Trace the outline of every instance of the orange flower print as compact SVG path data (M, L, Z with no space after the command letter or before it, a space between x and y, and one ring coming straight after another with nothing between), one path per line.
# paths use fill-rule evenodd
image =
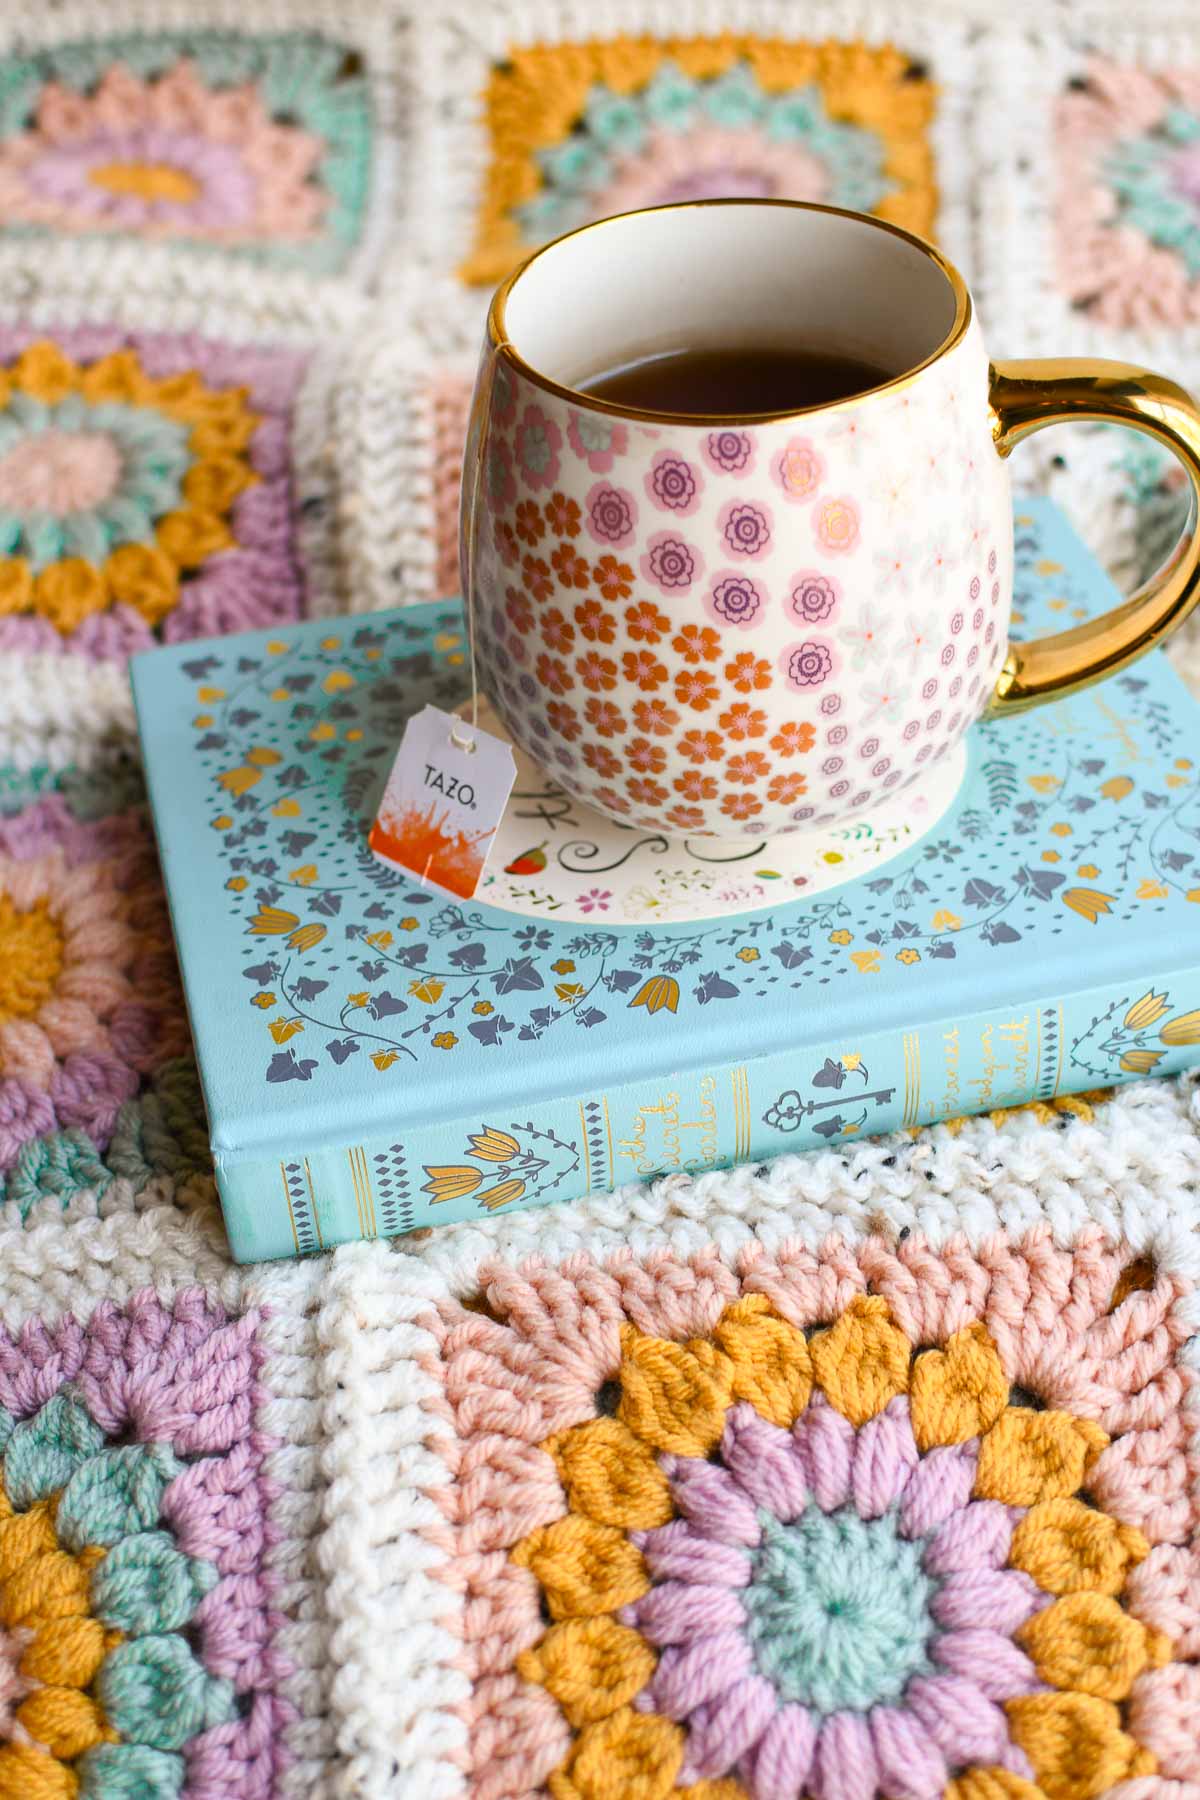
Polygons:
M720 761L724 753L723 741L717 732L692 729L683 734L677 745L678 751L684 758L697 765L711 761Z
M859 519L856 505L849 498L830 498L818 503L815 509L814 526L816 537L828 552L845 553L854 550L859 538Z
M642 691L652 691L661 686L668 677L668 669L648 649L635 652L625 652L622 657L622 668L626 680L637 685Z
M621 814L628 814L631 809L630 800L607 785L596 789L595 796L597 803L609 811Z
M705 670L685 670L678 671L675 677L675 697L681 705L686 705L697 711L707 710L718 698L719 690L712 676Z
M786 757L807 752L811 749L815 739L814 727L810 723L787 722L770 740L770 746L779 756Z
M535 501L526 498L517 505L515 516L516 535L524 543L532 547L537 545L545 534L545 527L542 520L540 508Z
M512 526L505 521L497 520L494 525L493 535L495 547L505 567L516 568L520 554L516 538Z
M752 652L743 652L725 666L724 676L739 692L746 693L756 690L764 690L770 687L772 678L771 664L768 660L754 656Z
M666 751L659 745L652 743L648 738L638 736L630 741L626 753L628 764L640 773L660 773L666 765Z
M560 543L552 554L551 562L562 586L581 590L589 586L590 574L586 560L578 554L569 543Z
M705 816L701 807L680 804L669 809L665 816L670 824L678 830L685 831L699 828L703 825Z
M546 654L540 654L537 660L536 672L539 683L551 693L560 696L570 692L572 685L569 669L562 661Z
M575 667L583 686L593 693L613 690L617 682L617 666L614 660L602 656L597 650L587 652L576 658Z
M545 512L552 531L558 535L573 538L579 534L581 515L579 506L573 499L569 499L560 491L555 491L545 505Z
M776 774L770 781L767 791L768 799L775 803L790 804L800 797L806 790L807 786L805 777L798 772Z
M633 706L634 723L639 731L656 736L669 736L679 723L680 713L662 698L639 699Z
M668 790L659 783L648 777L637 777L627 781L627 789L631 798L637 806L658 807L668 798Z
M589 743L584 746L583 753L584 761L594 773L607 780L611 780L620 774L622 766L621 761L607 746Z
M514 586L508 586L506 590L506 599L505 612L515 631L522 636L528 633L533 629L534 615L527 594Z
M769 773L770 765L765 756L759 751L749 751L732 756L726 764L725 775L732 781L748 785L753 785L761 780Z
M566 618L558 607L549 610L541 620L541 640L549 650L565 655L570 651L575 640L575 631L573 626Z
M593 579L604 598L611 601L628 598L632 591L633 571L631 566L621 561L614 555L610 553L602 556L593 568Z
M641 600L624 611L628 636L636 642L643 641L649 644L656 644L670 628L670 620L651 600Z
M688 624L672 641L672 648L689 664L715 660L720 655L720 637L714 628Z
M734 820L744 820L760 813L762 809L761 802L748 793L729 792L724 795L721 804L722 813Z
M736 740L764 736L766 729L766 714L760 709L752 708L745 703L739 702L720 715L718 722L720 729Z
M693 802L710 800L716 797L718 790L716 776L703 773L699 768L687 769L673 781L673 789L687 800Z
M615 625L609 613L596 599L587 599L575 608L574 619L583 637L589 642L612 643L615 636Z
M613 703L593 697L586 702L584 713L589 724L603 737L623 735L629 727L621 709Z
M574 707L560 700L552 700L547 707L547 715L551 728L560 736L569 742L574 742L580 734L581 726Z
M553 590L553 584L549 567L543 559L535 557L530 553L526 553L522 561L522 573L527 590L533 598L540 601L549 598Z

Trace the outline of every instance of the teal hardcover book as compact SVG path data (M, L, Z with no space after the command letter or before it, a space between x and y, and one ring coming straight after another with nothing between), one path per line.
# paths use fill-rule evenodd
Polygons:
M348 618L155 651L134 660L133 677L149 785L232 1248L239 1260L278 1256L519 1206L569 1199L670 1170L704 1170L1181 1068L1197 1060L1200 1035L1200 795L1194 763L1200 714L1161 653L1079 697L970 733L962 785L910 795L897 813L834 832L818 843L746 846L735 865L612 826L600 837L544 775L521 777L476 899L463 903L420 885L371 856L366 836L406 718L429 701L449 709L468 692L461 611L451 605ZM1114 591L1054 507L1035 502L1017 519L1017 627L1025 636L1058 629L1113 603Z

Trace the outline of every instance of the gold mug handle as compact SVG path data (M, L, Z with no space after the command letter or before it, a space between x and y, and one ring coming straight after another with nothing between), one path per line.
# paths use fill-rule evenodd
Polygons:
M1166 378L1119 360L1054 358L997 362L990 369L990 406L993 437L998 454L1005 457L1026 437L1048 425L1068 421L1103 421L1133 427L1172 449L1191 481L1194 498L1193 523L1163 568L1126 600L1104 614L1067 631L1027 643L1011 643L985 717L1006 716L1071 693L1120 671L1160 643L1187 618L1200 599L1200 409L1184 390Z

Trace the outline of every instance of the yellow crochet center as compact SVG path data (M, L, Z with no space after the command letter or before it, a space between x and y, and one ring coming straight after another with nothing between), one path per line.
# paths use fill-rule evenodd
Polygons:
M1014 1406L1000 1357L983 1323L974 1322L918 1356L881 1296L859 1295L811 1338L778 1314L764 1295L750 1294L725 1309L708 1338L671 1342L622 1326L617 1417L595 1417L544 1441L563 1486L567 1511L525 1536L511 1552L513 1562L536 1579L552 1622L538 1643L517 1657L517 1672L552 1696L572 1732L571 1749L547 1782L554 1800L610 1800L621 1793L657 1800L680 1792L692 1800L736 1800L746 1792L733 1777L678 1787L687 1736L679 1723L632 1705L657 1666L658 1650L616 1616L651 1587L651 1574L631 1534L661 1526L674 1516L672 1493L658 1456L711 1457L721 1441L727 1407L741 1399L783 1430L795 1425L815 1389L857 1429L906 1395L915 1438L922 1455L978 1438L980 1449L974 1495L1026 1510L1013 1535L1009 1566L1025 1571L1052 1599L1016 1635L1048 1690L1006 1702L1010 1730L1035 1770L1035 1783L988 1765L968 1769L948 1783L945 1800L1089 1800L1116 1783L1155 1773L1155 1759L1126 1733L1119 1708L1141 1673L1170 1661L1170 1641L1125 1612L1118 1599L1129 1573L1150 1553L1146 1537L1075 1497L1109 1439L1097 1424L1065 1412Z
M46 900L40 900L25 909L17 908L9 896L0 893L0 1022L33 1016L54 991L63 964L63 939L58 924L51 918Z
M91 169L88 178L91 183L117 195L136 197L145 201L185 204L197 199L201 191L198 183L181 169L165 164L113 162Z
M716 79L740 62L747 63L764 91L772 95L815 84L830 118L874 131L884 148L884 174L896 187L876 208L877 216L929 237L933 232L938 201L929 132L936 92L899 48L838 42L814 43L751 36L725 35L713 38L616 38L588 43L510 47L504 63L493 68L483 99L489 159L474 245L460 272L466 282L490 284L501 280L530 247L522 238L513 209L537 195L542 179L536 153L562 142L582 115L592 86L601 83L619 95L643 89L668 59L693 79Z

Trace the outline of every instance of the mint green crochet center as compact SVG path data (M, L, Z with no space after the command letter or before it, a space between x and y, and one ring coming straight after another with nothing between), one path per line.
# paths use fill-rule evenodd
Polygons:
M900 1700L910 1677L930 1670L926 1649L932 1630L929 1608L935 1585L921 1568L922 1545L900 1539L892 1515L866 1521L849 1510L828 1514L813 1506L794 1524L785 1525L762 1512L763 1543L755 1555L751 1582L743 1597L748 1620L747 1633L759 1671L772 1682L781 1701L802 1703L821 1716L844 1710L858 1712Z

